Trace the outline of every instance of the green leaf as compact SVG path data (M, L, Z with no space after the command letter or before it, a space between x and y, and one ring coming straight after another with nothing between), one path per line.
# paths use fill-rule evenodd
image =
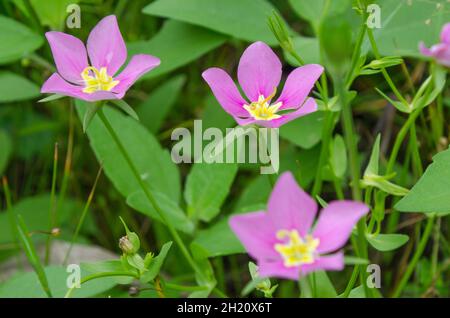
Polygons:
M168 243L164 244L158 256L154 257L151 262L148 268L147 267L148 270L143 276L141 279L144 283L151 281L156 278L160 271L170 249L172 245L172 242L166 242Z
M105 107L104 112L121 141L125 146L129 155L133 161L143 179L151 189L156 189L175 202L178 202L180 198L180 178L178 168L172 161L168 151L162 149L160 145L153 135L146 130L140 123L129 117L123 115L115 109ZM107 130L103 125L97 115L93 120L87 132L92 147L98 159L103 165L105 173L120 193L125 197L142 190L134 175ZM80 118L83 118L86 109L87 103L80 101L76 101L77 108Z
M30 0L31 5L35 11L42 25L48 26L53 30L58 30L63 31L66 17L69 13L67 11L67 7L71 4L76 4L80 2L80 0L54 0L50 1L34 0ZM29 17L29 12L24 5L22 0L13 0L16 5Z
M383 92L377 88L375 86L375 90L384 98L396 108L401 112L408 113L408 114L412 112L413 110L413 109L410 105L406 105L403 103L399 101L396 101L392 99Z
M314 63L316 64L320 64L320 52L319 48L320 46L318 38L298 36L293 38L293 43L295 52L301 57L306 64L310 64ZM296 66L300 66L299 62L289 54L286 52L284 52L286 58L289 64Z
M143 76L143 78L153 78L172 71L197 59L206 53L220 46L226 41L227 37L223 35L192 25L172 20L168 20L163 26L161 30L153 38L148 41L141 41L129 43L127 45L129 56L142 53L154 55L161 59L162 64L150 72Z
M206 222L210 221L220 212L220 208L227 196L237 172L238 168L237 164L217 164L197 163L193 165L190 173L187 178L184 195L188 206L188 214L195 219L199 219Z
M20 101L29 100L34 98L40 95L40 90L38 86L32 82L25 78L16 74L12 73L8 71L0 71L0 103L16 102Z
M315 296L319 298L335 298L337 297L337 293L333 285L326 272L322 271L318 271L313 273L315 280L315 285L316 291Z
M128 270L125 268L121 260L117 259L118 260L111 260L101 261L93 263L82 263L80 264L82 271L84 275L89 275L98 273L111 272L123 272ZM118 284L129 284L133 281L133 277L111 277L111 280L115 281ZM83 285L83 289L84 287L86 285Z
M310 149L315 145L321 140L323 121L323 112L318 111L299 118L284 125L280 129L280 136L283 138L288 140L298 146L305 149Z
M367 259L351 256L346 256L345 255L344 260L345 265L362 265L369 264L369 260Z
M194 229L194 225L188 218L184 213L177 203L171 200L168 196L156 191L152 191L153 196L167 219L174 227L182 231L187 233L191 233ZM146 196L143 191L139 191L132 194L127 197L127 204L138 211L152 218L162 222L162 220L157 212L151 204Z
M87 130L93 119L100 108L100 107L104 107L98 103L87 103L86 106L86 111L84 115L82 124L83 128L83 132L86 133Z
M380 142L381 136L382 135L378 134L374 144L372 150L369 162L366 169L364 173L364 175L370 175L370 174L374 175L378 175L379 173L379 169L380 149Z
M0 15L0 65L13 62L31 53L40 47L43 43L43 38L39 35L35 33L25 26L14 20ZM3 94L0 93L0 101Z
M195 240L194 239L194 243L202 247L205 252L207 257L213 257L229 255L243 253L245 253L245 249L230 228L228 224L228 220L222 220L205 230L199 231Z
M409 190L405 188L395 184L389 181L387 176L371 175L364 175L364 179L360 182L363 187L369 186L377 188L389 194L396 196L402 196L406 195L409 191Z
M277 45L277 41L269 29L266 23L267 18L275 8L267 0L187 0L183 1L175 0L159 0L150 4L143 9L143 13L178 20L197 25L244 40L251 42L256 41L263 41L270 45Z
M8 134L2 130L0 130L0 150L1 148L0 155L0 176L2 176L8 164L8 162L10 158L12 150L12 145L11 140Z
M29 262L33 268L35 272L44 291L48 297L52 297L52 295L48 282L46 274L43 267L40 259L36 251L34 244L30 238L30 235L24 220L21 215L17 215L16 219L17 229L18 236L21 243L22 248L26 255Z
M224 133L226 130L226 128L230 128L236 125L234 119L227 113L223 109L217 101L217 100L212 93L209 93L205 100L205 107L201 119L202 119L203 129L205 130L212 127L221 129Z
M35 272L28 272L24 273L18 273L0 285L0 298L44 298L46 295L40 286L38 278ZM68 277L71 273L67 271L66 267L60 266L49 266L44 269L47 277L50 288L54 297L63 298L67 291L67 281ZM93 297L109 290L117 284L117 277L109 277L92 280L82 285L82 287L73 291L72 297L83 298ZM83 270L83 266L81 266L81 277L85 276L90 273Z
M330 155L330 160L331 166L335 175L339 178L343 178L347 167L347 155L345 143L341 135L336 135L333 141L332 148Z
M170 79L152 91L152 92L146 100L135 109L140 118L141 123L149 129L153 133L157 133L162 125L166 117L177 100L181 92L182 87L186 81L186 76L182 74Z
M376 3L381 6L381 28L377 29L373 29L375 40L382 55L412 56L419 57L423 56L419 53L418 44L422 41L429 46L439 42L439 37L442 26L450 20L450 11L447 4L443 1L436 0L430 1L402 1L380 0ZM364 44L363 52L367 51L371 46L367 39Z
M409 236L402 234L383 234L373 235L370 234L366 235L367 239L371 246L380 251L385 252L394 250L402 246L408 242Z
M439 153L433 157L433 162L426 170L424 174L404 198L395 205L395 209L404 212L422 212L426 213L439 212L450 212L450 149L448 149Z
M39 100L38 103L43 103L52 101L64 98L65 97L66 97L65 95L53 94L51 95Z
M126 102L123 100L119 100L110 100L110 104L111 103L116 106L126 114L131 117L137 121L139 121L139 117L132 107Z
M289 3L297 14L302 18L306 20L311 23L316 30L318 30L320 21L327 16L331 15L335 15L341 13L350 8L351 0L313 0L315 1L307 0L289 0ZM323 15L326 13L326 16Z

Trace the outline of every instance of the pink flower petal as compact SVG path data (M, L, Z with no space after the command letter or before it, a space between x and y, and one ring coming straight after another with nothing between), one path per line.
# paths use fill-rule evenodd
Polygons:
M268 121L255 121L255 123L261 126L269 128L277 128L293 120L311 113L317 111L317 105L314 98L308 98L304 104L296 110L286 114L282 115L280 118Z
M81 73L88 65L86 49L83 43L76 37L60 32L48 32L45 34L49 43L58 72L64 79L75 84L79 84L82 80Z
M229 225L246 249L249 255L256 259L273 260L279 259L282 257L274 250L274 245L277 241L275 236L275 232L266 213L264 212L255 212L251 213L236 215L231 217L229 221Z
M41 89L41 93L47 93L58 94L75 98L91 102L102 100L107 100L116 99L116 97L113 93L100 91L91 94L87 94L82 92L82 87L71 84L65 81L58 73L54 73L44 84Z
M441 41L442 42L450 45L450 23L446 23L443 27L440 35Z
M242 55L238 68L238 79L241 86L247 97L253 102L257 101L260 95L267 97L271 95L277 87L280 81L282 73L282 66L279 59L269 46L262 42L256 42L249 46Z
M345 266L344 261L344 252L338 252L333 254L322 256L315 260L314 264L306 264L301 266L300 272L302 276L306 275L312 272L321 270L330 271L330 270L339 271L343 270Z
M282 261L269 262L265 261L259 261L258 264L259 269L258 272L259 276L263 278L269 278L269 277L285 279L298 280L300 276L300 267L285 267Z
M419 45L419 50L421 53L422 54L426 56L432 56L432 54L431 50L427 47L425 46L424 42L420 42Z
M105 66L109 75L113 76L125 62L127 57L127 49L119 28L116 17L113 14L104 18L94 27L89 36L87 42L87 49L91 65L99 69Z
M317 250L320 254L333 252L343 247L349 238L353 228L360 218L368 213L369 209L365 204L354 201L333 201L328 204L328 206L321 211L317 224L313 232L313 237L320 240Z
M308 95L323 72L324 68L320 65L316 64L311 64L296 68L290 73L287 79L282 92L277 102L282 102L282 105L279 110L297 108L303 104Z
M150 55L140 54L132 57L129 63L126 67L114 80L118 80L119 84L115 87L114 87L113 91L118 94L118 98L122 98L126 92L136 81L141 76L159 65L160 65L160 60L157 58Z
M419 49L422 54L426 56L431 57L437 60L437 62L445 66L446 66L450 67L450 44L442 43L437 44L432 46L431 48L427 48L422 41L419 45Z
M249 117L249 113L242 106L249 103L241 96L235 84L229 75L223 70L219 68L211 68L203 72L202 76L206 82L207 82L216 98L223 108L228 113L234 117Z
M317 204L312 198L299 187L293 176L290 172L284 172L279 178L271 194L268 204L268 215L276 230L286 230L297 229L302 237L307 234L311 228L317 211Z

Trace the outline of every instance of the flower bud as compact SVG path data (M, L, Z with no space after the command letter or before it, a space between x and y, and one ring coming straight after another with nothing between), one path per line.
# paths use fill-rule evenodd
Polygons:
M120 249L124 252L124 254L132 255L138 252L138 251L140 247L140 243L139 239L135 233L134 232L130 232L127 236L122 237L119 241L119 245Z

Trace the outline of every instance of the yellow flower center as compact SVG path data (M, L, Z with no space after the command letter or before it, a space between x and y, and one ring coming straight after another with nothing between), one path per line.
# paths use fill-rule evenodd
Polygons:
M281 230L276 233L278 240L284 240L284 243L279 243L274 245L275 250L281 255L284 261L284 266L289 267L293 267L305 264L309 264L313 263L316 255L316 250L320 242L319 239L315 239L310 235L306 235L303 239L299 234L297 230Z
M252 117L257 120L264 120L268 121L282 117L280 115L276 114L279 109L282 105L282 102L279 102L273 105L270 105L269 102L274 96L276 93L276 89L273 94L272 94L266 98L262 95L259 96L258 101L250 103L250 105L244 104L243 108L247 110Z
M108 75L106 67L103 67L99 70L94 67L90 66L85 68L81 74L81 76L83 79L85 87L82 92L86 93L91 94L98 91L110 91L120 82L113 79L113 77Z

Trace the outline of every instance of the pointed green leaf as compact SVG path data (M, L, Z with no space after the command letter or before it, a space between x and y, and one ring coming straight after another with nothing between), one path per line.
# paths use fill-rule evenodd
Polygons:
M151 281L156 278L160 271L170 249L172 245L172 242L167 242L162 247L158 256L154 257L147 268L148 271L144 273L144 274L141 279L144 283Z
M364 175L377 175L379 174L379 170L380 150L380 142L381 136L379 133L376 138L375 142L373 146L369 162L366 169L364 173Z
M38 103L43 103L52 101L64 98L65 97L66 97L65 95L53 94L51 95L39 100Z
M428 167L423 175L404 198L395 205L395 209L404 212L422 212L426 213L439 212L445 213L450 211L450 149L448 149L439 153L433 157L433 163Z
M220 209L229 192L237 172L238 168L236 164L218 164L196 163L193 166L187 178L184 195L188 208L188 214L194 218L209 222L220 212Z
M115 100L110 100L110 103L114 104L116 106L125 113L136 120L139 121L139 118L137 114L131 106L123 100L119 99Z
M369 234L366 235L367 239L371 246L380 251L385 252L394 250L402 246L408 242L409 238L407 235L401 234L381 234L373 235Z

